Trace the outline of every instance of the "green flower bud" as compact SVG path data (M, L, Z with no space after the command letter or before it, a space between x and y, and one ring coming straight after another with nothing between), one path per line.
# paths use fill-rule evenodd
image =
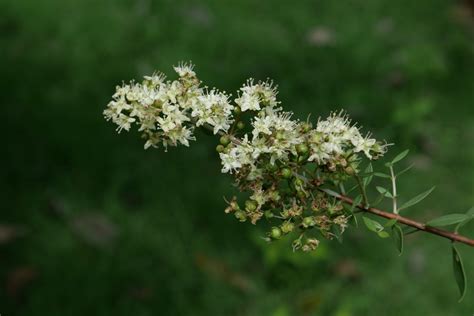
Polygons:
M270 194L270 196L271 200L277 202L275 201L279 201L281 197L280 196L279 192L277 191L272 191Z
M302 144L298 144L296 147L297 152L300 154L304 154L308 153L309 150L307 145L303 143Z
M281 229L284 234L287 234L293 231L295 226L293 223L289 222L285 222L281 225Z
M303 226L304 227L306 228L314 226L316 224L314 218L310 216L309 217L305 217L302 222Z
M237 129L241 130L245 128L245 123L241 121L238 121L236 125Z
M258 206L256 202L252 200L247 200L245 203L245 207L247 211L252 212L256 210Z
M230 140L229 136L225 135L224 135L220 137L220 142L223 146L227 146L230 142Z
M236 106L235 105L234 110L235 115L240 115L242 112L240 107L238 106Z
M234 213L236 214L234 214L237 219L241 222L245 222L246 220L246 215L244 211L240 210L239 210Z
M220 144L216 146L216 150L219 154L220 153L224 152L225 148L223 145Z
M274 239L278 239L281 238L282 234L282 232L280 228L278 227L272 227L270 234L270 237Z
M312 126L312 124L307 122L306 122L302 124L302 131L305 133L309 132L311 130Z
M274 215L272 212L273 211L267 210L264 214L267 219L269 219L275 216Z
M309 157L309 153L307 153L309 152L305 153L299 156L297 160L300 163L306 161Z
M355 173L354 167L353 169L352 166L349 166L345 168L345 172L349 175L354 175Z
M232 210L236 211L240 209L239 205L238 204L235 200L234 200L230 202L229 206L230 206Z
M306 198L307 196L307 194L302 190L298 190L297 192L297 196L302 199Z
M295 178L293 181L293 183L296 189L299 190L301 189L304 184L304 181L303 180L299 178Z
M283 168L282 170L281 168L281 174L283 178L287 179L291 178L292 174L292 173L291 169L287 168Z

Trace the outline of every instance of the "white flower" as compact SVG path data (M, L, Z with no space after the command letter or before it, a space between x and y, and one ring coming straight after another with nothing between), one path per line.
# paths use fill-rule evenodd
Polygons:
M240 89L242 94L239 98L235 99L235 103L240 106L242 111L252 110L257 111L264 107L268 107L273 108L279 103L276 100L276 96L277 92L275 87L273 87L273 82L259 82L255 85L253 79L249 79Z
M245 111L252 110L257 111L255 110L260 110L260 106L259 99L257 95L251 94L244 92L239 98L235 99L235 103L240 106L241 110L245 112Z
M376 143L376 139L372 139L367 136L366 138L361 138L363 137L352 139L351 141L354 146L354 152L358 152L363 151L367 158L372 159L372 156L370 152L373 148L373 147Z
M151 76L144 76L144 79L148 81L149 81L152 86L159 86L165 83L166 77L164 74L158 72L154 72Z
M191 77L195 77L196 75L194 71L193 72L194 65L189 63L181 63L177 65L179 66L175 66L174 69L176 72L180 77L184 77L188 76Z
M220 153L220 157L222 164L222 173L232 173L236 170L242 167L242 163L240 161L240 156L239 149L237 148L233 148L228 152L230 153Z
M114 119L114 123L115 123L118 125L117 130L119 134L124 128L128 132L131 126L131 123L135 122L135 118L131 118L123 114L119 114L119 116Z

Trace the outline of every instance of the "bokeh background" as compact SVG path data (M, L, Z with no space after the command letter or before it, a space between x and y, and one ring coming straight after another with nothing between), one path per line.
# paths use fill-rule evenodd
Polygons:
M381 240L364 228L348 230L343 243L325 241L314 255L292 253L287 241L267 245L261 238L263 230L248 223L242 224L224 213L223 197L234 193L230 177L222 175L215 150L216 140L202 133L191 147L143 151L143 142L137 133L116 134L113 125L104 121L101 113L113 93L116 84L160 70L172 76L172 65L182 60L192 60L202 81L234 93L247 78L273 78L280 87L280 101L299 118L325 116L332 110L343 108L377 137L395 143L389 157L409 147L411 156L402 166L415 163L414 170L399 180L402 200L436 185L435 194L405 214L421 220L452 212L464 212L474 204L474 2L432 0L402 1L282 1L255 1L47 0L4 0L0 2L0 33L2 130L0 244L0 315L331 315L472 315L474 311L474 288L471 281L465 301L457 303L458 291L452 275L449 241L418 233L407 237L404 256L399 257L391 240ZM460 245L468 276L474 281L474 249ZM474 225L466 226L463 233L473 236Z

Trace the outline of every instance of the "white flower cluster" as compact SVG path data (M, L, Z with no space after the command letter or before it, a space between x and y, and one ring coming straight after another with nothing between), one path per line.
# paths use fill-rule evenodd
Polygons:
M311 154L308 160L315 161L319 164L325 164L341 156L350 149L356 153L363 151L367 158L372 159L377 158L385 152L385 146L380 144L376 140L369 137L363 137L357 127L351 124L351 120L342 112L337 113L333 113L325 120L319 120L315 129L311 131L309 139Z
M347 116L342 111L338 114L333 113L325 120L319 119L315 129L305 130L305 124L291 118L292 113L285 112L269 107L260 112L252 121L252 140L248 141L248 134L239 142L235 143L229 151L220 153L223 166L222 171L224 173L235 171L248 165L250 171L249 179L256 179L261 172L258 168L259 157L263 154L268 154L270 163L274 165L276 161L287 163L291 154L296 156L298 145L304 146L309 145L309 152L308 161L313 161L320 165L337 162L342 156L346 157L351 153L363 152L368 159L375 159L384 154L386 148L374 139L362 136L358 128L352 124Z
M145 148L157 147L160 142L165 148L169 145L174 146L181 144L189 147L189 140L194 140L193 131L195 125L200 126L206 124L212 127L215 133L220 131L227 132L233 122L232 115L233 106L229 103L227 95L214 89L209 92L200 87L200 82L197 78L192 65L181 64L173 69L179 74L179 79L174 81L166 81L163 74L155 74L151 76L145 76L143 83L132 82L117 87L113 99L104 111L104 115L107 120L111 120L118 125L117 132L124 130L129 131L134 122L140 126L138 130L143 133L143 137L146 138Z
M299 131L301 127L299 122L295 120L291 120L291 113L285 112L281 112L277 109L273 109L269 108L268 111L261 111L252 121L253 128L251 142L247 134L238 142L227 152L219 153L223 164L222 173L232 172L245 166L249 168L250 171L248 179L255 179L260 177L261 173L257 164L261 156L268 156L269 163L274 165L277 160L288 160L290 154L296 154L296 145L300 144L305 141L300 135Z

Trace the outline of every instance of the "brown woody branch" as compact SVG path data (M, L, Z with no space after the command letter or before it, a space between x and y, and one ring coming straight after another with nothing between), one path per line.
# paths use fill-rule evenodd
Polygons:
M369 213L388 219L396 219L400 223L417 229L418 230L422 231L443 237L449 239L454 242L458 242L466 244L474 248L474 240L458 234L453 232L448 231L436 228L393 213L386 212L382 210L375 208L371 207L367 208L360 204L354 206L365 212ZM350 198L346 196L339 194L335 192L329 192L323 189L318 189L321 191L329 194L333 196L343 202L350 205L354 205L354 201Z

